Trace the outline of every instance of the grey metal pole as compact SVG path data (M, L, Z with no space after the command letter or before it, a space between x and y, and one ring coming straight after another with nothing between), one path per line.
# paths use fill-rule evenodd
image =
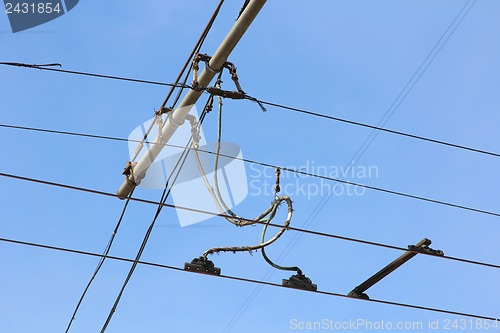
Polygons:
M398 268L412 258L417 255L417 252L407 251L399 257L376 273L351 291L348 296L356 298L369 298L364 292L378 282ZM415 247L427 246L431 244L431 240L425 238L415 245Z
M122 199L126 198L145 176L148 169L179 126L182 125L188 113L201 96L203 91L189 90L177 108L173 111L168 119L163 126L162 131L162 136L157 136L146 152L133 168L130 176L126 176L125 180L118 190L117 195ZM230 54L238 43L261 9L267 0L251 0L243 12L237 20L228 34L216 51L210 60L209 64L198 77L198 83L200 87L204 87L208 86L221 67L227 60Z

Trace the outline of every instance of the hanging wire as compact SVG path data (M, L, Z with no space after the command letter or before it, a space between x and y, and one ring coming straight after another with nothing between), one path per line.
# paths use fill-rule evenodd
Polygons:
M170 194L172 189L178 178L190 151L188 148L192 143L193 137L192 135L186 144L185 148L169 176L165 184L161 198L157 204L157 210L141 244L140 248L137 253L134 261L120 290L101 330L101 333L105 332L118 306L124 291L130 280L139 262L157 220L164 206L167 206L166 201ZM201 126L207 113L207 106L204 107L198 126Z
M208 255L221 252L252 252L260 249L264 251L264 248L270 245L283 235L289 226L293 213L292 200L287 196L278 197L277 194L280 191L279 182L280 169L276 169L276 174L275 197L270 207L266 209L263 213L253 220L243 219L235 214L228 206L221 195L217 176L221 145L222 129L222 116L223 104L221 96L218 96L218 115L217 144L214 165L214 182L215 190L210 184L207 177L201 162L198 151L199 145L199 135L197 131L196 120L192 116L188 118L191 123L192 128L193 146L194 154L197 165L205 185L221 215L231 217L225 217L229 222L237 226L245 226L255 224L255 222L264 223L261 242L259 244L246 246L234 246L216 247L206 250L199 259L206 262ZM277 233L277 234L267 241L265 241L265 233L267 229L267 225L273 220L279 207L282 202L286 202L288 209L288 213L282 228ZM263 251L264 259L272 266L279 269L286 269L272 262ZM216 83L216 88L220 89L222 81L222 71L220 71ZM301 273L300 269L295 267L297 271ZM211 97L213 101L213 95Z
M274 218L280 203L284 201L287 203L288 209L287 217L280 230L272 238L267 241L263 240L259 244L255 245L247 246L238 246L216 247L207 250L202 254L202 258L206 259L208 255L221 252L247 252L251 253L256 250L263 249L273 243L282 236L289 226L293 214L292 203L290 197L284 196L276 199L273 203L271 211L269 212L269 216L264 220L259 220L267 225Z
M290 270L295 271L299 274L303 274L298 267L294 266L287 267L281 266L273 262L265 253L265 247L271 244L281 236L285 229L280 230L281 234L277 234L270 240L266 242L265 240L265 236L269 222L271 222L275 215L278 207L284 200L288 206L288 216L284 224L285 228L289 226L293 212L292 203L289 197L284 196L280 199L277 195L280 190L280 169L276 167L275 192L275 199L272 206L272 210L269 217L263 220L265 223L262 231L261 240L261 246L257 248L261 249L261 253L266 262L274 268L282 270ZM222 97L218 95L218 116L217 139L217 145L214 166L214 178L215 192L219 200L224 207L225 212L233 217L237 217L227 206L220 192L218 181L218 164L220 155L222 131L222 123L223 101ZM215 87L221 89L222 79L221 81L222 70L217 80ZM216 252L221 248L217 248L216 250L212 249L205 252L203 256L206 258L206 254ZM256 245L251 249L246 249L250 252L257 249Z
M154 218L147 231L140 248L136 256L136 260L130 269L126 278L111 310L101 330L101 333L105 331L110 322L125 289L137 265L137 262L141 257L155 223L163 206L159 205ZM180 85L178 83L190 61L194 53L200 49L219 12L224 0L221 0L197 43L193 49L184 66L178 76L174 85L171 85L170 91L160 109L161 111L168 101L175 88L179 87L183 88L186 83L186 81ZM159 135L161 138L162 122L162 113L158 111L147 130L137 148L131 161L132 164L140 152L155 123L159 126ZM189 152L188 148L190 143L189 141L166 183L160 202L164 204L171 191L166 192L171 178L180 162L181 164L174 180L174 184L186 159ZM66 330L68 332L86 293L95 277L103 264L103 260L98 265L95 271L83 292L79 300ZM128 205L129 200L127 199L117 226L105 251L106 255L111 247L112 243L125 212ZM132 197L133 190L129 197ZM204 119L205 113L202 116ZM130 171L133 172L133 167ZM176 100L173 105L178 101ZM184 161L182 159L184 155Z
M223 252L242 252L246 251L251 252L255 250L261 249L275 242L284 232L289 225L292 217L293 208L292 207L292 203L289 197L284 196L280 198L276 197L269 208L266 209L263 213L253 220L244 219L231 212L230 217L225 217L228 221L237 226L245 226L254 224L257 222L262 222L269 223L275 216L277 210L281 202L285 201L288 206L288 214L283 226L273 238L266 242L261 242L260 244L249 246L241 246L219 247L212 248L204 252L201 257L206 260L207 256L214 253ZM228 216L226 210L223 208L228 206L227 205L218 200L222 198L218 189L216 185L218 196L210 184L207 177L198 154L199 138L197 131L196 121L191 117L190 119L193 130L193 146L195 159L201 175L208 190L211 195L213 200L221 214L224 216ZM220 140L221 136L219 134L218 139L218 146L220 149ZM217 174L218 170L214 169L214 174ZM221 102L218 107L221 108ZM214 165L217 166L217 161Z
M270 259L267 255L264 246L263 248L262 246L261 253L266 262L273 267L280 270L292 271L296 271L299 275L302 275L302 272L300 268L296 266L283 266L279 265ZM276 169L276 173L275 176L276 180L275 187L275 195L277 198L277 193L281 192L280 191L280 169ZM264 225L261 236L261 243L265 243L265 235L268 227L271 220L269 219ZM291 209L291 207L289 204L289 209Z
M253 222L245 220L239 217L227 207L227 205L222 198L217 181L215 181L215 186L216 190L210 185L199 156L199 144L197 140L194 140L192 146L197 166L204 182L216 206L220 213L225 215L229 214L231 217L226 219L233 224L240 227L254 224ZM218 167L218 161L220 154L220 125L219 127L218 134L217 152L215 158L215 162L214 179L217 179ZM264 211L261 215L252 220L261 221L268 215L269 215L274 208L274 201L269 208ZM222 104L219 102L219 125L220 123L220 117ZM199 139L198 132L193 135L194 139ZM191 123L194 130L196 128L194 122ZM213 102L213 96L211 96L212 100Z
M223 100L221 96L218 96L217 99L218 103L217 138L217 143L215 156L214 163L214 182L215 192L217 196L218 201L223 205L225 212L234 217L236 217L236 215L227 205L224 200L222 195L221 195L219 186L218 177L219 162L221 146L222 128L222 120L223 104ZM223 71L221 71L218 77L216 82L215 87L219 89L221 88L222 79L221 79Z
M94 272L90 278L79 299L75 308L73 312L70 320L65 331L66 333L70 331L71 326L82 303L92 283L103 265L105 260L108 255L111 248L116 235L117 234L122 221L125 215L128 205L130 201L130 197L132 197L134 190L132 190L129 197L127 198L121 213L118 221L113 231L111 238L110 238L101 258Z

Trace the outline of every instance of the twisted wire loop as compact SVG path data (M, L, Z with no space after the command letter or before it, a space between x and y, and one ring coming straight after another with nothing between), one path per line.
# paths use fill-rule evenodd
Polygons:
M282 196L274 200L271 206L271 210L269 215L266 219L266 224L264 228L267 228L267 223L269 223L275 216L278 208L282 202L286 202L288 207L287 217L284 223L282 228L272 238L267 241L261 240L261 243L255 245L245 246L239 246L217 247L212 248L205 251L201 256L206 259L208 255L221 252L247 252L251 253L254 251L258 250L270 245L280 238L285 231L289 225L291 221L293 213L292 203L291 199L287 196ZM265 233L263 231L263 236Z
M283 235L289 226L293 215L293 209L292 200L287 195L277 196L280 191L280 176L281 172L280 168L276 168L274 191L275 189L274 199L269 207L257 217L253 219L242 218L232 211L228 206L221 195L218 178L218 171L221 146L222 118L223 100L221 96L217 96L218 102L218 121L217 144L214 165L214 186L211 185L201 162L199 154L199 129L195 116L188 116L186 119L190 121L193 137L193 141L192 145L196 163L206 187L212 198L218 210L225 219L234 225L240 227L257 224L255 223L264 224L260 242L259 244L244 246L228 246L211 248L205 251L199 259L206 262L209 255L222 252L249 252L250 254L254 251L261 250L265 261L275 268L283 270L293 270L301 274L301 270L297 266L287 267L281 266L273 262L265 253L264 248L272 244ZM265 237L268 225L275 217L279 208L284 202L287 206L287 215L283 225L273 237L266 241ZM222 81L221 78L222 70L217 79L216 88L220 89Z

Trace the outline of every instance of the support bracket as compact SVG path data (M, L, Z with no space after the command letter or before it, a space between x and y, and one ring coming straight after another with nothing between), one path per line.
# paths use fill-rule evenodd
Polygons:
M378 272L373 275L361 284L356 287L346 295L349 297L364 299L369 299L369 296L364 292L401 266L419 253L420 253L438 256L444 256L444 252L439 250L435 250L430 248L431 240L425 238L415 245L409 245L407 251L399 257L383 268Z

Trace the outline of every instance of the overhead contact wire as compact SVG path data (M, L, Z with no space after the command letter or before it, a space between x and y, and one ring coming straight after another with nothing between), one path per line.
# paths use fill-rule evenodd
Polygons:
M500 321L500 318L463 312L430 307L397 302L375 299L353 299L343 294L334 292L317 290L318 291L304 290L299 290L302 292L308 292L343 298L347 298L354 301L363 301L395 306L441 313L474 318L495 321ZM4 238L0 237L0 241L8 243L33 247L82 255L102 258L105 257L101 254L85 251L47 245ZM283 285L271 282L228 275L209 275L213 277L234 280L238 281L264 285L298 291L300 291L296 289L285 287ZM174 266L144 261L137 261L137 265L138 264L165 269L178 271L187 273L190 272L178 267ZM121 257L107 255L105 258L118 261L134 263L137 260ZM198 273L194 274L200 274L207 275L209 274Z
M98 190L91 189L69 185L37 179L31 178L0 172L0 177L3 177L52 186L57 187L100 195L109 197L118 198L117 194ZM288 226L286 229L307 234L337 239L390 249L402 251L408 251L407 248L369 241L337 235L295 227ZM198 209L165 203L160 203L162 206L177 209L204 214L216 217L229 217L231 216ZM500 269L500 265L454 257L444 255L436 257L456 261L460 261L466 263L484 266L493 268ZM130 200L147 204L160 205L157 201L133 197L129 197ZM254 221L255 224L265 225L266 224L273 227L280 228L284 227L281 225L257 221ZM251 221L253 220L241 218L244 220ZM424 255L428 255L430 254L422 253Z

